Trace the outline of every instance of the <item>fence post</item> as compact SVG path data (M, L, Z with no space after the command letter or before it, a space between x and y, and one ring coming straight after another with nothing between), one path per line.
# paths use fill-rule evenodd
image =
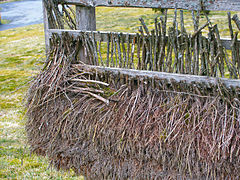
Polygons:
M48 15L44 0L42 0L43 14L44 27L45 39L46 57L47 56L50 50L50 39L49 30L49 26Z
M78 30L87 31L96 31L96 20L95 9L94 7L90 7L76 6L76 20L77 28ZM81 61L87 64L89 64L88 58L85 55L85 51L83 46L81 46L79 56Z

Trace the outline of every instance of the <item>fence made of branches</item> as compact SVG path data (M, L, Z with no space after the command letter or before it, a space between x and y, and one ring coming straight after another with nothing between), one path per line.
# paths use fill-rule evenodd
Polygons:
M43 0L45 15L45 20L47 56L43 69L35 79L28 92L27 109L27 115L28 119L26 127L30 144L33 152L49 157L51 164L60 169L71 169L89 179L153 179L186 178L196 179L239 178L240 164L240 103L239 99L240 87L239 75L240 71L240 60L238 34L240 24L237 14L226 13L230 35L231 39L221 39L218 26L212 22L204 10L235 10L240 7L240 2L230 1L224 6L221 0L212 2L204 1L177 1L173 4L167 1L104 1L71 0L63 1ZM111 6L147 7L156 8L160 3L162 8L175 8L172 25L168 26L168 11L155 19L153 29L147 26L144 19L140 19L141 25L137 33L112 32L104 32L96 31L95 16L95 6ZM194 32L188 32L184 20L184 13L183 9L191 9ZM200 11L205 22L200 25ZM70 4L78 5L74 10ZM232 22L239 28L234 30Z

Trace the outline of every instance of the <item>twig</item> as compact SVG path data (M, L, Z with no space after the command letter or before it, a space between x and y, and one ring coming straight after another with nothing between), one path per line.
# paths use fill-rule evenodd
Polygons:
M106 86L109 86L109 84L104 82L92 80L76 79L71 79L71 81L75 81L85 83L89 83L98 84Z

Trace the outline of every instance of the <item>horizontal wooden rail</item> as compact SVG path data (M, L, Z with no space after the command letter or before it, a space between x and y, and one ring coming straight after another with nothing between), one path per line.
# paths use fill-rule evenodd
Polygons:
M142 78L149 78L160 79L169 81L169 83L173 80L176 82L180 83L184 82L188 84L201 83L207 85L212 85L216 86L221 83L222 84L226 86L224 87L231 89L232 87L235 88L240 88L240 80L223 78L217 78L205 76L199 76L193 75L181 74L169 73L152 71L136 70L131 69L115 68L97 66L76 64L72 66L80 67L79 68L87 71L92 72L96 71L100 73L108 72L117 75L121 74L124 75L128 75L129 77L141 79Z
M61 36L62 33L65 32L69 33L69 35L71 35L75 37L79 36L80 33L94 34L96 40L106 42L108 41L108 36L110 33L119 34L121 33L117 32L112 32L94 31L89 31L71 30L55 29L51 29L49 30L50 36L50 38L53 34L57 34ZM230 48L231 50L231 39L229 38L223 38L221 39L222 43L223 47L224 47L229 50ZM125 40L127 40L127 36L131 41L136 35L136 33L122 33L124 37ZM240 41L237 42L240 43Z
M200 10L205 9L203 10L220 11L240 11L240 1L238 0L65 0L63 1L67 4L71 4L83 6L95 7L99 6L114 7L130 7L151 8L163 8L172 9L176 7L176 3L178 9L195 10Z
M61 36L63 32L67 32L70 35L76 37L78 37L81 33L92 34L94 35L96 40L98 41L102 40L100 41L107 42L108 40L108 36L112 34L119 35L120 35L120 32L115 32L99 31L89 31L73 30L66 30L54 29L50 29L49 32L51 37L53 34L57 34ZM136 34L137 33L122 33L124 37L125 41L127 38L127 36L129 36L129 40L132 40Z

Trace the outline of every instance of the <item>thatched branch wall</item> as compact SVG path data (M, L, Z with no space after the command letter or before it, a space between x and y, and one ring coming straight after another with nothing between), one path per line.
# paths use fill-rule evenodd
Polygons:
M121 179L129 178L134 179L148 179L174 177L189 177L193 178L208 177L239 177L240 129L239 92L238 88L230 90L220 83L213 87L206 87L202 84L191 85L182 83L175 83L169 84L162 80L131 78L106 72L105 73L86 69L82 66L73 64L75 55L71 48L75 48L74 43L69 43L69 36L63 36L57 47L49 57L44 70L36 79L29 91L28 98L28 117L27 130L29 139L33 152L43 155L47 155L55 167L63 169L73 169L78 173L93 179L110 179L114 178Z
M68 33L53 33L51 39L51 50L42 71L36 78L28 91L27 110L28 121L26 127L29 143L33 152L44 156L48 156L52 165L59 169L72 169L77 173L83 175L89 179L167 179L171 178L210 179L227 178L238 179L240 168L240 103L239 99L240 89L238 80L231 80L235 85L229 85L225 79L204 83L200 81L177 81L172 78L158 78L145 75L140 76L143 70L196 75L208 76L212 78L219 77L225 77L239 79L239 69L240 65L239 50L236 35L232 38L232 48L230 54L222 45L217 27L209 22L203 27L198 26L199 14L193 14L195 29L195 34L188 34L181 23L181 30L177 29L176 17L168 32L166 26L167 16L156 21L154 30L149 30L142 19L139 34L133 35L133 38L127 35L109 33L104 43L100 33L80 32L76 35ZM140 75L133 76L129 73L117 73L110 68L120 69L137 69ZM78 58L81 44L85 50L85 57L89 59L90 65L85 64ZM56 18L52 27L61 27L63 22L57 18L57 11L51 11L49 18ZM204 37L200 31L207 26L209 30L209 37ZM74 21L69 20L69 25L74 27ZM49 6L57 8L49 1Z

